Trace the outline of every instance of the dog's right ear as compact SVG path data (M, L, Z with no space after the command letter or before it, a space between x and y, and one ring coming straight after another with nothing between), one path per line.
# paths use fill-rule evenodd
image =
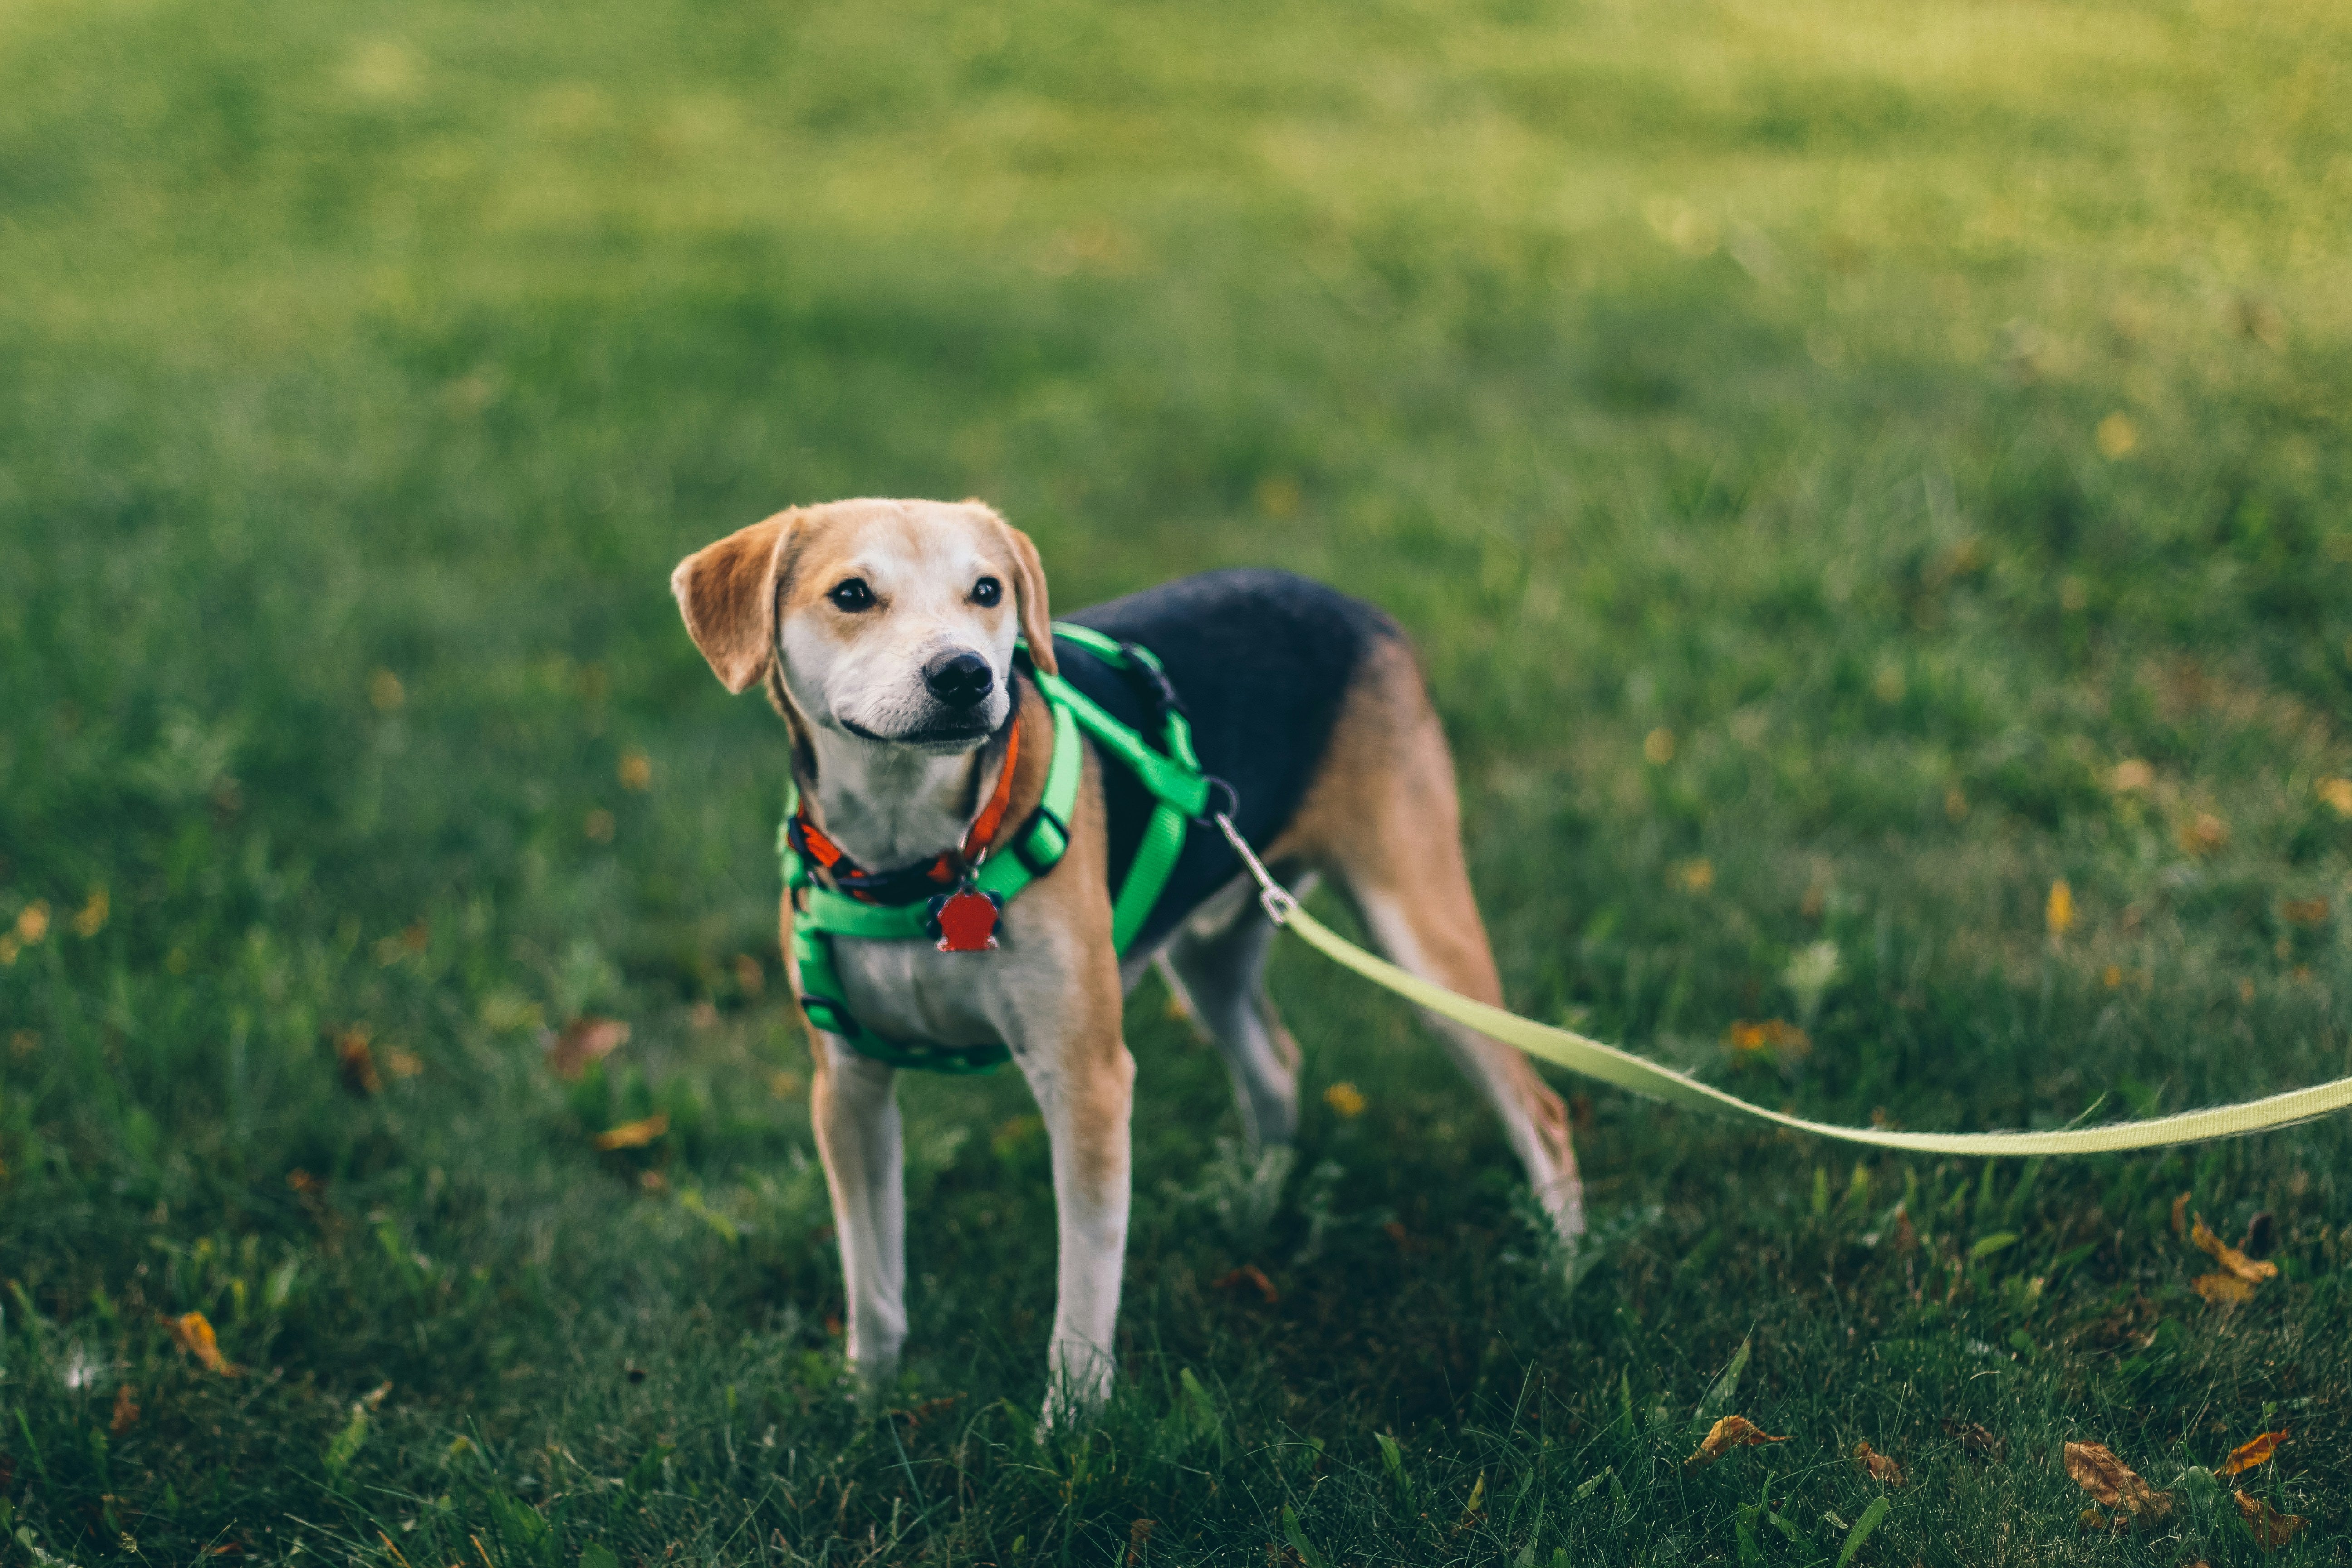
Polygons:
M777 573L783 542L799 514L790 510L741 530L685 558L674 571L670 584L690 636L730 692L740 693L763 679L775 657Z

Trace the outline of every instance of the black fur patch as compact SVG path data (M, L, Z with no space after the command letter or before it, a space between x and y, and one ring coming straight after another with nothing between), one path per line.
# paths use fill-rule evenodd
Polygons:
M1189 714L1196 751L1204 771L1231 784L1239 799L1235 825L1255 848L1271 843L1295 815L1323 756L1349 688L1364 658L1379 641L1402 636L1384 612L1304 577L1270 570L1227 570L1185 578L1069 615L1072 622L1147 648L1159 658ZM1150 952L1204 900L1242 870L1238 858L1215 827L1194 825L1166 889L1131 951ZM1159 747L1164 731L1142 688L1067 638L1055 639L1061 675ZM1102 769L1108 819L1109 864L1114 892L1125 875L1156 802L1127 768L1104 756Z

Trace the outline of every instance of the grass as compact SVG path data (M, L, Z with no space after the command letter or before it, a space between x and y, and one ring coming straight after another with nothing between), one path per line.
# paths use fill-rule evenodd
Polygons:
M1140 1066L1137 1196L1118 1399L1094 1433L1034 1442L1053 1255L1044 1146L1017 1080L909 1081L912 1353L893 1416L861 1422L838 1392L838 1283L773 937L777 727L709 680L665 592L679 554L792 499L983 494L1038 537L1066 606L1222 563L1287 564L1381 601L1416 633L1463 763L1471 852L1512 1002L1824 1120L1988 1129L2211 1104L2352 1071L2352 273L2342 246L2352 26L2336 5L1508 1L1251 7L656 3L564 7L22 0L0 24L0 1556L12 1565L326 1561L367 1568L601 1568L663 1563L1827 1563L1884 1494L1857 1563L2231 1563L2265 1556L2198 1469L2264 1428L2294 1434L2250 1489L2310 1522L2278 1560L2341 1563L2352 1514L2352 1140L2342 1119L2243 1142L2024 1168L1865 1157L1592 1090L1576 1102L1600 1237L1571 1286L1538 1236L1496 1128L1398 1007L1288 947L1273 984L1307 1047L1311 1112L1294 1166L1244 1161L1220 1069L1146 983L1128 1020ZM2266 1213L2282 1275L2237 1308L2208 1306L2168 1217L2179 1192L2228 1238ZM2179 1504L2136 1535L2083 1532L2058 1444L2104 1441ZM620 1017L630 1042L576 1085L541 1064L541 1028ZM1730 1410L1790 1440L1685 1469L1706 1417ZM237 1376L204 1370L163 1321L204 1312ZM1734 1024L1802 1029L1804 1056L1729 1049ZM662 1137L600 1153L595 1134L660 1110ZM1848 1457L1862 1440L1909 1471L1885 1489Z

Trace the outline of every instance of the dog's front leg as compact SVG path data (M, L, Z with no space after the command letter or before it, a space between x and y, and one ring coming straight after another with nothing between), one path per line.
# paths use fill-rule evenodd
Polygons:
M1026 1040L1015 1054L1039 1105L1049 1138L1058 1228L1057 1300L1049 1353L1045 1425L1063 1424L1097 1409L1110 1393L1115 1367L1113 1342L1122 1282L1130 1194L1130 1118L1134 1064L1119 1033L1117 990L1112 987L1108 1007L1073 1007L1061 1016L1076 1026L1041 1030L1051 1037Z
M846 1358L863 1402L871 1404L887 1389L908 1330L904 1300L904 1197L901 1121L894 1092L895 1069L855 1053L835 1036L820 1035L813 1050L812 1121L831 1197L846 1294Z

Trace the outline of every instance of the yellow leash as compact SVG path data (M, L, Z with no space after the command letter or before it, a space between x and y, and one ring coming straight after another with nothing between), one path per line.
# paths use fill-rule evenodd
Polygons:
M1802 1132L1871 1146L1931 1153L1990 1157L2078 1155L2175 1145L2273 1130L2352 1108L2352 1077L2242 1103L2139 1121L2073 1130L1953 1134L1893 1131L1828 1125L1755 1106L1684 1074L1569 1030L1537 1023L1418 977L1340 937L1309 915L1275 879L1223 813L1214 819L1255 879L1267 916L1337 963L1416 1005L1541 1059L1626 1089L1678 1105L1744 1115Z

